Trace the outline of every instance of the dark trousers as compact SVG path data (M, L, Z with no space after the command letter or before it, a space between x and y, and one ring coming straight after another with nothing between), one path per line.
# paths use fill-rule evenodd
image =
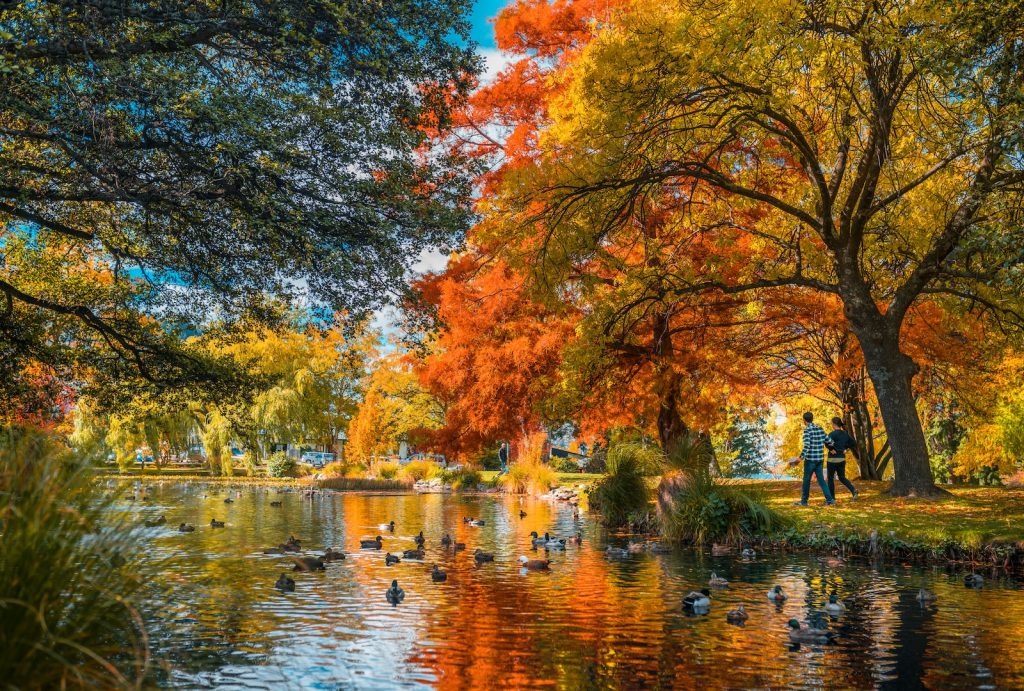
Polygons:
M827 462L827 483L834 498L835 495L835 478L837 475L840 481L853 495L858 494L853 484L846 478L845 473L846 464L845 460L839 463L831 462Z
M834 496L825 481L822 462L811 464L805 461L802 488L801 503L807 504L809 497L811 476L815 476L825 498L828 503L834 502Z

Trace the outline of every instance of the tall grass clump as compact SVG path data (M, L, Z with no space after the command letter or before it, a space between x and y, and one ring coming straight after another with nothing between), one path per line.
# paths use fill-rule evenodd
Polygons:
M739 542L751 537L770 535L783 527L786 523L782 516L768 506L762 493L753 488L739 486L728 481L716 480L705 467L677 478L671 485L670 495L665 496L665 482L660 489L659 508L662 534L669 540L705 545L712 542Z
M544 446L546 438L544 434L536 433L528 436L514 464L511 464L507 473L498 477L496 481L497 486L503 491L510 494L526 494L539 495L547 493L553 486L557 485L557 477L554 471L544 463L543 456Z
M371 464L367 473L369 477L385 480L392 480L397 478L401 467L398 463L387 461L382 461Z
M128 524L109 509L112 498L103 496L94 483L88 464L74 456L51 436L35 430L15 427L0 429L0 523L3 537L0 552L0 677L5 688L140 688L146 681L151 667L146 632L137 604L153 579L154 565L148 566L133 556L142 552Z
M430 479L438 475L441 469L437 464L426 460L416 460L410 462L401 468L400 475L415 482L418 481Z
M655 447L644 446L639 444L620 444L610 449L607 456L607 475L595 484L589 495L589 507L599 512L605 525L612 527L620 527L636 523L645 523L650 510L650 492L645 478L659 473L664 464L662 452Z

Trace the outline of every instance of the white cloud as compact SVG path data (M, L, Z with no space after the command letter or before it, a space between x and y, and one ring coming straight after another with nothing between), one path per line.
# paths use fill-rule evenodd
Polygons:
M486 85L491 83L506 66L515 61L515 56L504 53L495 48L478 48L477 52L484 58L485 66L480 78L481 85Z

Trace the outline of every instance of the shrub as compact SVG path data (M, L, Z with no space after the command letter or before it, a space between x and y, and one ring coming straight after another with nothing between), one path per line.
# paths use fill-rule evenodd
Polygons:
M368 478L357 478L336 476L319 479L316 484L320 488L346 491L392 491L410 489L411 483L407 480L391 480Z
M608 453L608 475L596 483L591 490L589 496L590 508L599 512L605 524L612 527L619 527L640 521L649 509L649 492L644 476L654 458L646 449L637 445L619 445Z
M762 495L758 490L715 480L707 470L700 470L685 476L678 476L662 481L662 500L667 491L671 496L659 504L662 534L672 541L691 541L700 545L715 541L737 542L746 537L770 534L780 529L786 523L780 515L768 507Z
M400 470L399 464L394 462L383 461L372 464L368 470L368 475L374 478L389 480L395 479L398 475Z
M607 448L601 448L595 450L587 460L583 467L583 472L590 473L605 473L607 470Z
M426 460L416 460L410 462L401 468L400 474L404 477L414 481L419 481L435 477L442 469L436 464Z
M510 466L508 474L500 476L497 480L497 484L504 492L512 494L532 494L537 495L546 493L558 482L554 472L547 466L541 463L518 463Z
M267 463L267 473L268 477L285 477L294 476L296 465L295 461L282 451L278 451L271 455Z
M76 458L44 433L20 428L0 429L0 519L3 525L3 548L0 552L0 597L3 613L0 617L0 677L8 688L101 688L142 687L150 669L143 619L135 605L145 589L150 606L160 607L161 595L154 587L156 563L138 558L143 552L125 514L111 510L112 496L102 496L84 459Z
M475 489L478 485L482 483L482 477L479 471L472 469L464 469L458 470L451 470L441 469L433 476L442 482L451 486L453 490L468 489Z
M553 457L551 460L551 466L557 473L577 473L581 472L579 464L574 460L570 458L561 458Z
M321 472L323 476L330 477L335 476L340 477L349 475L354 470L361 470L358 466L354 466L344 462L339 461L335 461L325 465Z

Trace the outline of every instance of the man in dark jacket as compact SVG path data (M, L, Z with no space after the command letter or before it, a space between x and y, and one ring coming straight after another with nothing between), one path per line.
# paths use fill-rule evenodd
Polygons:
M846 477L845 472L846 464L845 451L850 450L854 458L858 458L856 441L846 432L844 422L838 417L832 417L833 431L827 435L832 442L832 446L828 448L827 461L827 482L831 492L835 497L835 478L837 474L841 483L851 492L853 499L857 499L858 493L855 487Z

